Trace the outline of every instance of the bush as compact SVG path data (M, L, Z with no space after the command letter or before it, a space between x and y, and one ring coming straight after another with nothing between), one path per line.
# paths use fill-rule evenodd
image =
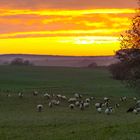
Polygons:
M29 66L33 65L29 60L25 60L21 58L16 58L11 61L10 65L23 66Z

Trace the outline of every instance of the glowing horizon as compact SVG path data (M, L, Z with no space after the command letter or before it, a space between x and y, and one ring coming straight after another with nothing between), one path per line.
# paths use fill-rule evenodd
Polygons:
M90 56L109 55L113 55L115 51L119 49L119 38L121 33L128 29L131 23L131 18L135 12L135 8L126 8L128 7L121 8L115 7L115 5L111 5L112 7L99 7L79 9L78 7L74 9L68 8L69 5L63 5L63 9L51 8L47 8L33 9L25 7L23 8L18 7L14 8L10 6L4 7L0 6L0 54L38 54L55 55L78 56ZM57 6L56 2L54 6Z

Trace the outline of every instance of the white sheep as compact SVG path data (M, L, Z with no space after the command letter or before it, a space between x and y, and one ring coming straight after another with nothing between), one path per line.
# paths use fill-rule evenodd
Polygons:
M126 96L124 96L120 98L120 101L126 101L127 97L126 99Z
M35 96L39 95L38 94L38 91L34 91L33 94Z
M105 102L104 105L104 106L109 107L109 102Z
M104 101L107 102L109 101L109 98L105 97L104 96Z
M137 109L134 109L133 112L134 114L138 114L138 113Z
M59 94L55 96L58 98L62 98L62 95Z
M40 112L43 110L43 106L44 105L40 104L38 105L37 106L37 111Z
M135 103L140 104L140 100L136 100L138 101Z
M47 97L49 100L51 97L51 95L47 93L46 94L45 92L44 97Z
M64 100L67 100L67 97L63 95L60 97Z
M80 106L80 102L78 101L76 101L75 104L76 106Z
M115 108L119 108L120 106L120 104L116 103L115 106Z
M85 102L89 103L90 102L90 98L86 98L85 101Z
M10 92L8 95L7 93L7 97L11 97L11 96Z
M100 108L97 108L97 112L100 113L102 112L102 108L98 107Z
M77 93L74 94L75 98L82 98L82 95Z
M95 107L98 108L102 107L102 103L95 103Z
M137 111L140 112L140 106L138 109L137 107Z
M139 112L140 114L140 108L135 108L133 111L133 112L138 114Z
M91 100L94 100L96 98L94 97L90 97Z
M49 102L48 106L49 106L51 109L53 105L52 102Z
M74 109L75 105L74 104L70 104L69 107L70 109Z
M21 92L18 93L19 98L22 98L23 97L23 93Z
M74 94L75 98L79 98L79 94L77 93Z
M113 111L112 107L109 107L105 109L105 114L109 115L109 113L110 115Z
M78 100L75 98L69 98L68 102L76 102Z
M88 102L84 102L86 103L83 103L84 108L89 107L89 103Z
M84 108L84 104L85 103L81 102L79 108L81 109L79 110L84 110L85 106Z
M140 107L140 100L137 100L136 105L136 107Z
M137 98L135 97L132 98L134 99L132 100L137 101Z
M59 105L60 103L60 101L58 100L53 99L55 100L51 100L51 103L55 105Z

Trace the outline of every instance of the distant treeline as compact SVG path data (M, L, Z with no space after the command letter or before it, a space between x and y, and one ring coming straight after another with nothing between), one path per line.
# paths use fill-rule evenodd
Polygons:
M25 60L21 58L16 58L14 59L10 62L10 65L23 66L32 66L34 64L28 60Z

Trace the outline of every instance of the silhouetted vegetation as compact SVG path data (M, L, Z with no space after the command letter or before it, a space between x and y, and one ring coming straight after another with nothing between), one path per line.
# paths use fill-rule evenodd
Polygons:
M10 65L23 66L29 66L33 65L29 60L25 60L21 58L16 58L11 61Z
M114 78L116 79L125 81L128 85L136 87L139 87L140 79L140 13L139 8L135 16L132 20L132 24L129 30L125 31L125 32L122 36L121 34L120 42L121 40L121 44L120 51L119 49L116 53L116 57L118 58L119 62L110 66L110 70ZM139 1L140 3L140 0Z
M86 67L90 68L94 68L97 67L97 64L94 62L93 62Z

